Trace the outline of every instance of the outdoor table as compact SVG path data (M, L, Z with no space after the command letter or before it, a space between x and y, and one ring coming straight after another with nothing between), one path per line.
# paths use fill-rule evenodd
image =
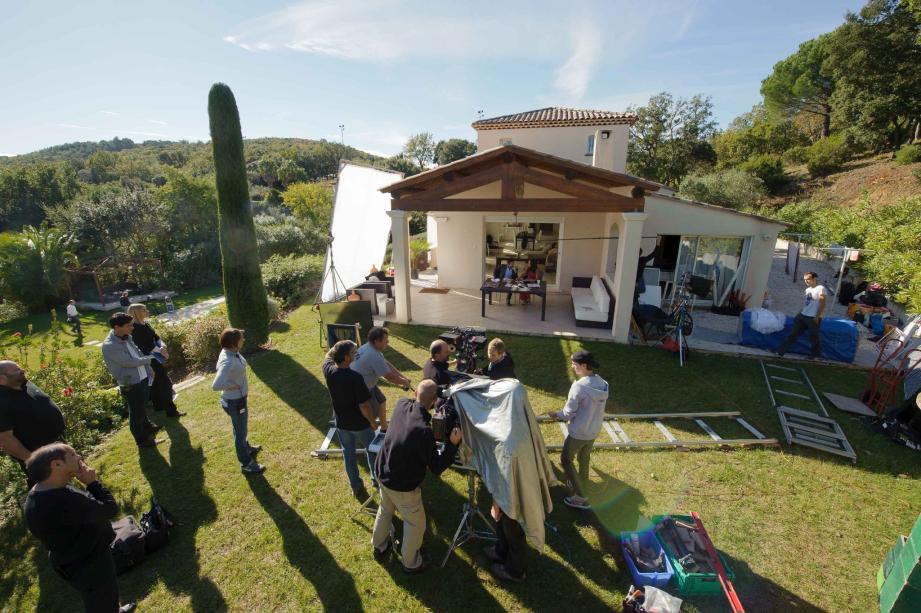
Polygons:
M540 296L541 300L541 321L545 321L546 299L546 283L542 281L534 283L529 282L526 286L522 287L516 284L508 284L502 281L497 282L491 281L486 281L480 289L481 293L481 316L486 317L485 309L487 301L487 295L489 304L492 304L492 293L510 294L524 292L528 293L533 296Z

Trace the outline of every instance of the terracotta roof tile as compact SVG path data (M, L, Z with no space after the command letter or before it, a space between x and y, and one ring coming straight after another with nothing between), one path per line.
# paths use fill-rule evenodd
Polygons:
M596 126L619 124L633 125L638 117L633 113L629 113L595 110L588 110L559 107L548 107L540 109L508 115L479 120L473 123L472 127L477 130L543 127Z

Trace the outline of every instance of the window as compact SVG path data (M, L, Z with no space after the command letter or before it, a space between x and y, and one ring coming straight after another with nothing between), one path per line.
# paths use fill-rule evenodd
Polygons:
M499 145L502 146L508 145L512 145L512 139L510 138L502 138L504 139L499 139Z
M595 138L594 134L588 136L586 151L586 156L591 156L594 154Z

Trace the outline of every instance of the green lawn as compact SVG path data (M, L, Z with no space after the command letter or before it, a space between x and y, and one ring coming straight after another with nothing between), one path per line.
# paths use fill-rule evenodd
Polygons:
M108 319L116 309L109 311L81 311L82 342L66 323L65 307L56 308L57 319L66 324L61 339L64 344L61 354L65 356L69 354L85 351L84 344L90 341L103 340L109 331ZM29 355L31 361L37 353L37 344L48 335L51 325L51 313L43 313L22 318L0 324L0 338L4 339L15 332L25 335L31 323L36 342L32 345ZM173 301L176 308L180 308L223 295L222 285L212 285L183 292L174 297ZM147 302L150 312L165 312L165 307L162 300Z
M180 523L169 546L120 579L123 597L140 601L144 611L448 610L452 611L513 610L574 611L616 610L631 579L620 556L609 548L609 536L657 513L700 511L713 540L737 573L736 587L748 611L854 611L875 609L875 572L897 535L908 531L921 509L919 456L868 431L857 419L834 413L859 455L857 466L844 459L799 448L679 451L595 451L592 479L605 487L596 517L562 506L563 490L556 488L545 553L531 552L527 584L501 585L489 576L479 542L468 544L442 568L412 578L403 575L396 560L381 568L370 555L370 518L348 519L356 505L346 484L341 460L310 458L325 434L331 409L319 367L323 352L319 347L315 313L304 307L291 315L283 332L274 333L275 350L252 357L250 440L266 447L259 459L269 467L264 476L247 478L240 474L234 457L229 421L205 382L181 394L178 403L189 415L180 422L166 421L169 442L138 454L125 428L106 441L92 461L128 512L140 514L154 492ZM755 360L696 354L683 370L674 357L656 349L585 342L598 357L612 386L610 412L741 410L752 424L769 436L782 437ZM75 610L75 594L55 576L17 519L0 530L4 563L0 575L0 601L10 610ZM559 408L570 385L567 354L582 345L575 341L505 335L536 413ZM459 518L465 481L450 470L440 479L428 478L422 489L429 523L425 546L435 560L443 556ZM390 360L417 382L434 329L394 325ZM807 367L818 389L856 395L864 376L852 370L811 365ZM721 597L690 599L682 611L727 611ZM560 440L559 428L551 424L544 430L548 442ZM391 406L404 392L386 387Z

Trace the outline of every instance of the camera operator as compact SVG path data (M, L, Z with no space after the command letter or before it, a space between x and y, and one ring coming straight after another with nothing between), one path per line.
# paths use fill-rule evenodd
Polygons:
M448 372L449 367L450 347L446 341L438 339L432 342L430 346L430 351L431 357L423 364L423 378L432 380L438 385L447 385L451 383L451 378Z
M345 469L354 497L363 503L369 496L359 473L356 455L356 451L359 445L366 450L374 436L375 414L370 402L370 394L361 375L351 370L350 366L354 361L357 350L356 344L348 340L343 340L336 343L327 354L322 367L333 405L338 437L343 450ZM372 453L366 452L369 470L373 476L371 468L374 459Z
M510 354L506 350L505 343L500 338L494 338L490 342L487 348L487 357L489 362L485 374L492 380L507 378L517 379L514 369L514 363Z
M404 526L401 551L403 571L411 575L423 572L429 565L429 560L421 552L426 523L420 487L427 469L437 476L452 464L462 437L460 428L453 428L441 454L437 450L434 434L432 430L430 409L434 406L438 388L434 381L427 379L420 382L415 400L407 398L399 400L394 409L391 422L376 462L377 473L381 486L381 501L375 521L372 538L374 557L379 561L384 561L392 547L390 536L392 518L395 511L399 512Z
M26 465L29 477L37 483L29 492L25 506L25 517L28 528L42 543L48 551L51 565L60 576L81 593L85 611L110 613L133 610L133 604L119 608L119 599L115 568L110 547L115 535L110 522L118 514L118 506L111 494L98 480L96 474L69 445L56 443L39 448L32 453ZM69 485L74 477L87 489L81 490Z
M373 327L368 334L366 343L357 349L356 359L350 368L362 376L371 396L369 400L380 423L381 430L386 431L388 426L386 414L386 398L378 386L378 378L381 377L401 387L405 390L409 388L411 382L386 360L382 353L389 345L389 331L382 327Z
M494 576L505 581L522 582L526 579L526 567L525 560L527 549L526 536L520 524L505 513L497 503L493 501L490 514L497 525L496 533L498 542L485 548L484 553L491 563L490 570Z

